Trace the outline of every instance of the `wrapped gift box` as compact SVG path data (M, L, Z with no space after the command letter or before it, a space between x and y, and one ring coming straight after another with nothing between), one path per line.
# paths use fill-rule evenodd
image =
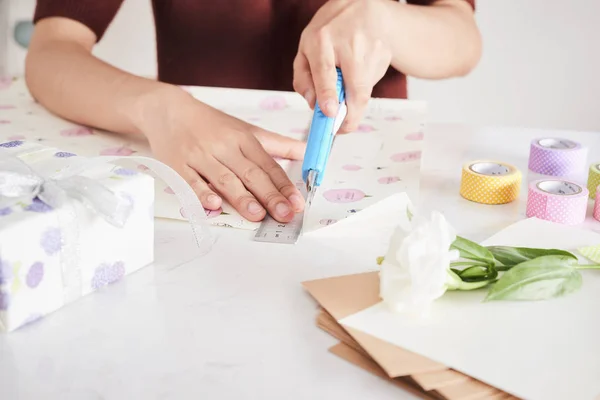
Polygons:
M0 199L4 204L0 208L0 328L11 331L52 312L75 300L119 279L153 262L154 232L154 179L148 175L113 164L97 163L64 180L60 186L65 187L63 203L55 208L42 200L52 192L42 187L40 194L31 198L27 196L10 199L6 197L20 188L7 184L7 177L0 175ZM60 174L76 161L82 162L86 160L73 154L42 146L16 141L2 144L0 151L9 158L0 159L0 173L13 170L6 165L21 165L45 177L50 185L54 184L47 175ZM22 174L8 177L27 187L31 179ZM111 201L97 200L103 196L112 196ZM92 197L91 202L84 197L87 190Z

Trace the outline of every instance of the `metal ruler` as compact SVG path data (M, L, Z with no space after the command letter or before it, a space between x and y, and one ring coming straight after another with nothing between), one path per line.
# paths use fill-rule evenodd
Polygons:
M254 241L286 244L295 244L301 234L303 225L303 213L297 213L292 221L288 223L280 223L267 214L267 215L263 220L254 237Z

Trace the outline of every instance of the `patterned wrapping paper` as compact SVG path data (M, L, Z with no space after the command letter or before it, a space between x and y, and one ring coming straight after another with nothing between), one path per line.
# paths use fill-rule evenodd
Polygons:
M14 205L0 209L0 330L11 331L52 312L75 300L119 279L153 262L154 254L154 183L150 176L112 164L101 164L87 169L77 176L90 178L126 199L132 206L129 216L122 227L115 226L81 202L70 198L59 208L55 209L38 199L22 199ZM2 147L17 150L30 146L31 150L17 157L36 170L61 171L67 166L73 154L48 147L14 141ZM66 261L66 246L76 250L76 258ZM66 264L76 268L66 275Z
M362 210L393 194L406 191L413 197L418 194L419 174L426 109L425 103L405 100L373 99L357 132L337 136L332 152L323 183L306 219L305 232L323 228ZM28 140L40 142L85 156L109 155L128 156L152 156L148 145L144 140L104 132L79 126L54 116L33 101L22 79L4 79L0 84L0 143L11 140ZM201 87L181 87L196 98L247 122L286 136L302 140L306 138L313 113L297 93ZM184 220L181 209L170 188L156 179L156 217ZM254 230L260 225L242 217L226 202L220 210L207 212L208 220L212 225ZM302 185L300 163L287 160L277 160L297 185ZM132 167L146 170L143 165Z

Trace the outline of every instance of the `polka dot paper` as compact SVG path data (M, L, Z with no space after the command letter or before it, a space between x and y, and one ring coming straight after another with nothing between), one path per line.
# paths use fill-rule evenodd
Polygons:
M349 217L393 194L407 192L412 197L418 194L419 178L426 111L425 103L405 100L373 99L357 131L336 137L322 184L306 217L304 230L309 231L322 228ZM22 79L6 79L10 83L0 88L0 136L0 142L7 146L14 141L32 141L62 149L64 157L74 154L85 156L109 155L128 156L132 155L153 157L146 141L80 126L56 117L32 100ZM195 87L181 87L194 97L240 119L268 130L299 140L306 140L313 113L300 95L294 93ZM170 189L157 178L155 190L156 196L155 217L184 220L178 201ZM233 207L225 202L220 210L206 211L211 225L253 230L260 224L248 221L237 213ZM277 160L295 184L304 186L301 176L301 163L287 160ZM135 164L129 168L147 172L145 166Z

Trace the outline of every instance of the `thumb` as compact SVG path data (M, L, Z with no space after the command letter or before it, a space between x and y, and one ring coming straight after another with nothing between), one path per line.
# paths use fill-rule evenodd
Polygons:
M305 142L277 134L276 133L263 130L261 130L255 133L255 136L269 155L276 157L293 160L301 160L303 159L306 146Z

